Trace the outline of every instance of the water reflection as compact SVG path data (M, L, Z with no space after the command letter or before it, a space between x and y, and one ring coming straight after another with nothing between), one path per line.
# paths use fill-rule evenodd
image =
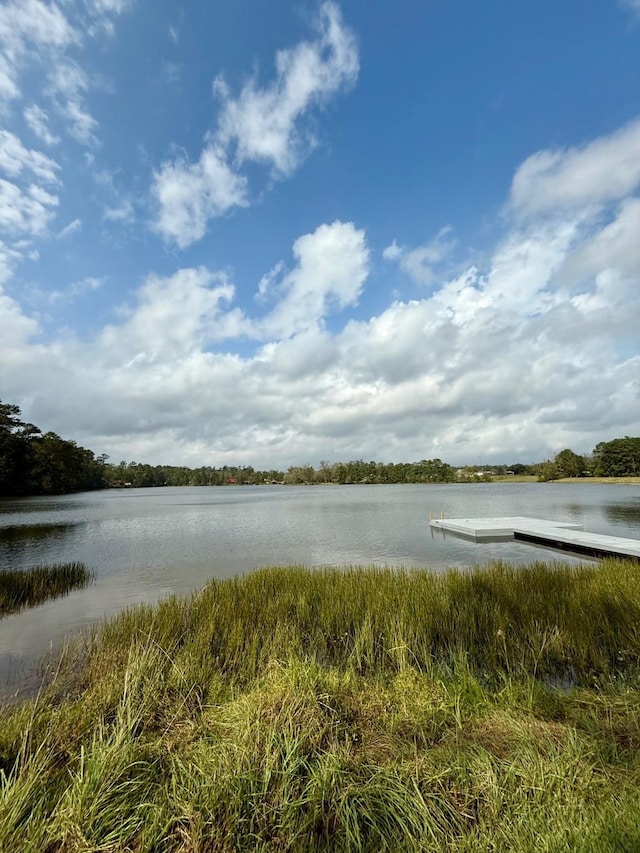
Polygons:
M632 525L636 524L640 526L640 498L635 501L631 501L628 503L620 503L610 504L604 507L604 511L608 519L612 522L623 522Z
M64 497L40 498L28 498L8 499L4 498L0 499L0 518L4 515L10 514L27 513L49 513L59 511L81 510L85 506L84 502L78 500L74 494L73 499L69 499Z
M0 547L5 543L10 545L23 542L29 540L49 539L62 536L78 525L72 522L61 522L59 523L43 523L28 525L28 524L0 526Z

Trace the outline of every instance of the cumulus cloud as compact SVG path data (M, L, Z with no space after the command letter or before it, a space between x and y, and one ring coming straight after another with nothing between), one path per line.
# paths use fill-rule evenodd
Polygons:
M266 287L264 277L260 284L261 296L274 295L277 300L276 307L254 326L259 336L280 338L289 337L320 322L331 313L338 313L348 306L356 303L368 274L369 254L366 244L364 231L356 229L353 223L336 222L330 225L326 224L296 240L293 247L293 253L297 263L294 269L279 277L282 267L273 275Z
M276 72L273 80L263 87L255 78L246 83L236 98L221 76L214 81L214 91L221 102L216 130L207 136L202 153L196 163L190 163L184 156L165 162L155 174L152 192L157 209L156 228L166 238L183 248L204 236L208 220L247 203L247 180L238 170L247 162L262 163L270 167L275 178L292 174L314 143L313 136L302 121L307 112L354 84L358 73L358 51L354 36L344 23L338 6L332 2L323 2L317 15L315 40L302 42L293 48L279 51L276 56Z
M119 361L124 357L128 363L165 363L175 358L185 357L206 347L217 335L217 323L222 312L222 306L234 297L234 288L223 273L214 273L202 267L195 269L184 269L169 277L149 276L138 291L135 305L125 307L122 312L124 319L116 325L108 325L102 332L99 341L101 348Z
M234 207L247 205L247 181L228 165L225 152L213 143L204 149L198 161L192 164L183 159L165 163L155 175L153 191L159 208L156 227L165 238L173 240L182 249L204 236L209 219L221 215Z
M38 331L38 325L35 320L25 315L16 301L3 291L2 286L3 278L2 261L3 253L2 246L0 243L0 327L2 331L0 338L0 363L7 374L15 375L26 361L32 362L35 352L29 348L29 341Z
M580 148L556 153L553 168L564 192L541 190L535 178L523 194L522 170L517 171L512 194L521 204L509 208L504 233L482 263L434 282L421 299L393 302L371 317L358 316L357 304L373 264L364 231L347 222L325 223L294 241L292 266L280 263L255 284L255 311L245 314L236 306L234 285L225 273L200 267L145 278L119 316L88 342L65 338L45 344L34 339L38 326L5 295L0 302L0 323L11 323L11 344L0 338L4 396L21 404L24 387L33 389L24 414L31 420L117 458L219 465L230 463L266 466L361 457L392 461L438 456L453 463L535 461L568 446L579 452L590 451L598 441L640 431L640 342L637 319L640 315L640 204L634 181L619 184L616 196L604 191L592 168L613 170L624 155L621 139L632 140L629 127ZM397 242L386 250L387 259L396 262L410 251ZM580 174L594 189L588 198L578 190ZM593 214L594 205L606 204L605 213ZM546 187L546 171L538 175Z

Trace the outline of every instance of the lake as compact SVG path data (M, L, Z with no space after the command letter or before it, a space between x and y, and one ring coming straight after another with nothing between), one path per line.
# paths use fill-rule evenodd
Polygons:
M137 602L153 602L172 593L199 589L210 577L230 577L263 565L383 565L426 566L440 572L450 566L464 568L498 558L522 565L538 559L579 560L557 552L513 541L477 544L430 530L429 513L451 517L518 515L579 522L589 531L640 539L640 487L602 484L521 483L489 483L485 484L316 486L312 487L190 487L102 491L47 498L41 497L0 501L0 567L21 568L40 563L82 561L96 572L96 584L62 598L0 620L0 694L6 695L29 681L26 674L43 653L59 644L65 636Z

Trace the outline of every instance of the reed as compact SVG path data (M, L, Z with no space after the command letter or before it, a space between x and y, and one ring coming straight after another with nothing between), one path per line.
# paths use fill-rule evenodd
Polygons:
M28 607L34 606L47 600L67 594L72 589L83 587L93 580L93 575L84 564L77 562L49 565L39 565L25 570L0 570L0 616Z
M606 560L596 568L537 563L522 570L499 562L484 569L436 575L424 570L272 568L232 580L212 581L199 593L125 611L66 654L58 679L32 701L0 710L0 848L4 851L309 851L527 851L532 850L631 851L640 849L640 753L639 630L640 587L637 564Z

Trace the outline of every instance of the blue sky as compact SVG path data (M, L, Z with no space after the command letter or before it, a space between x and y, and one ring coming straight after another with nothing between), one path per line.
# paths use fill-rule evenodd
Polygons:
M638 0L539 2L297 2L286 0L224 4L154 0L5 0L0 7L0 397L20 405L26 418L111 458L193 465L253 464L257 468L360 458L393 461L438 457L453 463L537 461L568 447L587 453L601 440L640 432L640 8Z

